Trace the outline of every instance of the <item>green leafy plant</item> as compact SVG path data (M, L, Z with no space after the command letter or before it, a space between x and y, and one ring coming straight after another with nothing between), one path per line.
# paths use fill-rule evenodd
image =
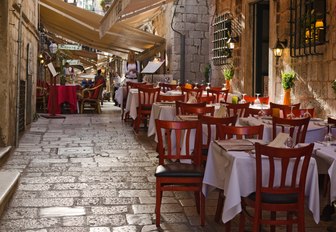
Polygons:
M296 73L294 72L283 72L281 73L282 81L282 85L285 90L290 89L293 87L294 87L295 83L294 82L296 77Z
M208 83L210 79L210 76L211 68L210 64L206 64L204 70L204 74L205 82Z
M226 66L223 70L223 74L225 79L227 80L231 80L233 78L234 74L234 69L233 65L230 65Z

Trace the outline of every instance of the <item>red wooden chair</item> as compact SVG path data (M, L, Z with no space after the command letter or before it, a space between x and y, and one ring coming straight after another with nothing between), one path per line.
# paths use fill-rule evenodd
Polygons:
M202 132L201 125L198 121L166 121L155 119L158 141L159 165L155 170L156 183L156 206L155 210L156 216L156 226L160 227L160 211L163 191L190 191L194 192L196 200L196 204L200 217L201 225L205 225L205 199L202 190L202 184L204 172L203 168L201 165L201 154L200 149ZM194 142L195 146L192 155L189 151L190 143L192 141L191 134L191 130L195 130L195 135ZM183 159L188 159L193 160L191 164L176 162L171 162L171 160L181 160ZM186 150L186 154L181 154L183 141L185 141Z
M206 102L208 104L212 104L216 103L216 97L214 96L202 96L197 100L200 102Z
M239 117L243 117L245 116L245 112L249 107L250 103L236 104L229 103L225 103L228 111L229 116L239 115L237 116Z
M181 87L182 93L182 94L186 95L186 101L188 102L189 100L192 96L196 98L197 102L198 100L202 95L203 89L197 88L199 89L190 89L183 87Z
M263 133L264 125L254 126L250 126L238 127L234 126L218 125L219 129L219 131L218 129L219 134L218 138L222 140L223 139L230 139L234 137L237 139L248 139L246 138L262 139L263 137ZM223 209L224 200L225 198L223 190L222 189L219 193L216 212L215 217L215 221L219 223L221 216ZM230 231L230 222L228 222L226 226L227 230Z
M181 115L209 115L213 116L214 115L215 107L213 106L209 106L197 107L189 105L185 105L181 107Z
M284 116L284 112L285 110L289 110L292 108L288 105L284 105L271 102L270 103L270 108L272 115L273 116L280 117L280 110L283 114ZM298 104L292 104L294 110L295 109L299 109L300 107L300 103L296 103Z
M294 114L296 118L305 117L305 113L308 112L311 116L309 117L314 117L314 108L306 109L294 109L291 111L292 110L287 108L283 110L284 114L284 118L287 118L287 114L288 116L291 112L292 113Z
M140 124L143 120L144 121L146 126L146 122L149 117L151 113L152 105L156 101L160 91L160 88L151 88L143 86L139 87L138 88L139 91L138 98L137 116L134 123L134 129L136 133L139 131Z
M253 104L254 104L256 99L258 98L256 97L251 96L245 95L247 96L244 96L245 101L250 103ZM269 98L268 96L266 97L258 97L259 100L261 104L265 104L268 105L269 103Z
M181 108L183 108L185 106L202 107L205 107L206 106L206 102L196 103L190 103L178 101L176 101L176 115L184 114L181 112Z
M310 118L287 119L284 118L272 117L272 129L273 139L275 139L278 133L279 132L290 133L288 134L292 137L294 144L292 145L295 145L299 143L304 143ZM279 130L280 127L280 131Z
M237 116L220 118L212 116L205 115L199 114L198 117L203 126L203 131L206 130L207 134L206 140L205 142L203 138L202 145L202 159L203 163L206 162L209 146L211 141L219 139L219 127L220 125L233 126L235 125L237 120Z
M168 91L172 90L176 90L178 85L177 84L163 83L160 82L159 84L159 88L160 87L162 92L166 93Z
M169 102L182 101L182 103L185 99L185 96L183 95L165 95L159 94L157 98L157 102Z
M80 105L80 113L83 113L85 108L87 107L94 108L94 109L99 115L101 112L101 107L100 107L102 92L104 87L104 83L102 83L92 88L87 88L83 89L81 96L78 100Z
M262 116L261 109L250 108L246 108L248 109L245 109L245 116L243 117L248 117L250 115L255 116L253 115L257 115ZM263 116L271 116L272 114L271 115L271 110L269 109L263 109Z
M270 225L270 231L275 231L275 226L280 225L287 225L287 231L291 231L292 224L297 224L299 232L305 232L304 210L305 204L305 188L307 172L314 144L299 148L277 148L256 143L256 192L252 193L248 196L242 198L242 212L240 215L240 232L244 231L245 218L251 219L253 223L253 227L252 231L260 231L261 224ZM287 212L287 217L281 217L277 218L277 212ZM266 211L270 212L270 217L264 218ZM250 209L248 212L246 208L252 208L253 215ZM265 168L266 164L269 170Z
M127 112L126 114L125 111L126 105L129 91L132 87L133 90L133 88L135 89L141 86L146 85L146 83L144 82L135 82L127 81L126 84L126 92L125 96L126 96L123 100L123 102L121 110L121 114L122 120L125 120L129 118L129 113Z
M218 103L223 100L225 102L227 102L228 92L229 92L228 88L227 90L222 90L222 88L220 87L211 87L211 88L207 90L207 96L215 96L216 98L216 103Z
M233 138L238 139L263 139L263 135L264 125L254 126L233 126L219 125L219 138L222 139L229 139Z

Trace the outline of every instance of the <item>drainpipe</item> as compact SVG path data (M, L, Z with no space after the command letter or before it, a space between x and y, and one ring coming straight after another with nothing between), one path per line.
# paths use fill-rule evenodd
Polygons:
M173 15L171 22L171 26L172 30L180 35L180 83L183 84L185 83L185 35L178 31L173 28L173 20L175 16L176 10L177 5L179 4L179 0L178 0L174 2L175 7Z
M20 9L20 14L18 28L18 39L17 43L18 43L17 63L17 90L16 109L16 125L15 142L15 146L18 147L19 143L19 123L20 103L20 83L21 63L21 57L22 37L22 0L19 2L21 3L17 3Z

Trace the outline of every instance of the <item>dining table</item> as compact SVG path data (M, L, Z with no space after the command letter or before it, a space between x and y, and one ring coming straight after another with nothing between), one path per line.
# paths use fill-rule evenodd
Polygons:
M264 126L263 140L269 142L273 140L272 123L272 116L268 116L260 117L248 116L250 117L240 118L238 120L238 125L245 126L254 126L263 124ZM327 132L327 128L324 123L322 119L312 118L311 119L308 126L305 141L307 143L312 143L318 141L323 141L324 137ZM279 131L280 133L280 129L279 127Z
M222 220L225 223L231 220L242 211L241 204L241 197L246 197L256 191L256 170L255 157L251 153L244 151L235 151L223 149L216 141L212 141L210 145L204 174L202 192L207 197L209 193L217 188L223 190L225 198L223 205ZM320 204L318 178L317 164L315 159L311 157L306 179L305 194L307 197L308 208L312 212L315 223L319 223L320 219ZM263 168L269 168L265 157L263 163Z
M328 175L330 180L329 197L330 197L329 202L331 203L335 201L336 201L336 142L333 142L329 144L325 142L316 142L314 146L314 148L313 157L316 159L318 168L318 173L321 174L326 174Z
M54 86L55 90L55 95L56 96L49 94L48 103L48 110L49 114L52 110L52 106L54 102L55 106L55 112L53 113L60 114L61 112L62 104L66 102L69 103L71 113L78 113L78 109L77 90L77 85L73 84L61 85L56 84L58 85Z

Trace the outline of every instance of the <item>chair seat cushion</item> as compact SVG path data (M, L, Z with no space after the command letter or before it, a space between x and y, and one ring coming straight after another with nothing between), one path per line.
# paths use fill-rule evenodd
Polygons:
M274 194L262 193L261 197L262 199L260 200L264 203L279 204L285 204L294 203L298 202L298 194L294 193L290 194ZM255 202L256 193L254 192L247 197Z
M156 169L155 176L158 177L182 177L180 178L187 177L203 177L204 171L203 167L196 166L192 164L176 163L168 163L170 164L159 165Z

